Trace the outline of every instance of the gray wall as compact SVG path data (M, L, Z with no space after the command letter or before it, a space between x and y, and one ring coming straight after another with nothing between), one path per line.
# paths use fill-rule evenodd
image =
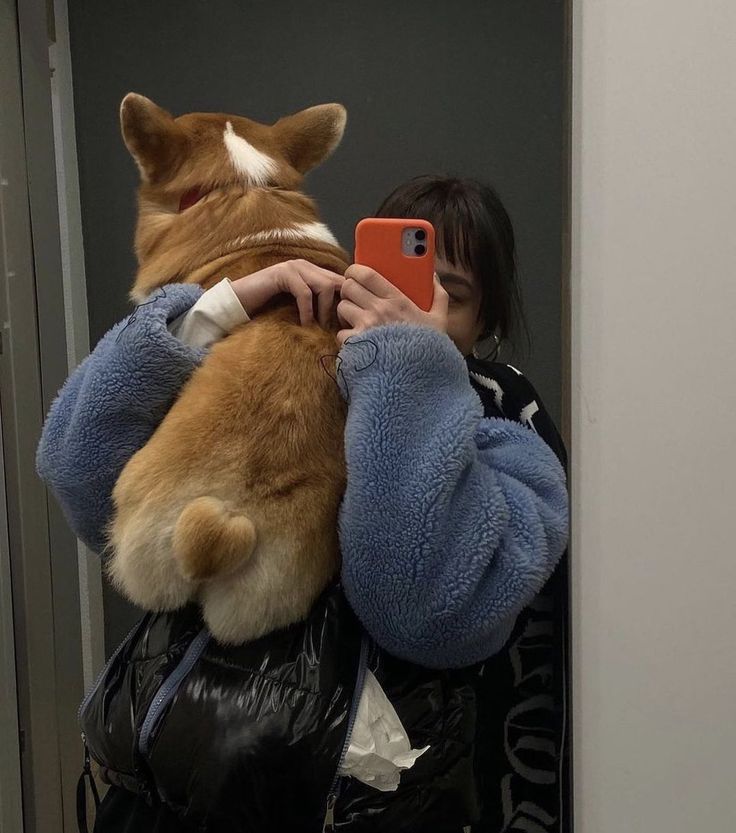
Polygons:
M563 0L480 0L457 2L287 2L197 1L104 3L71 1L69 5L91 338L92 344L128 310L126 295L135 267L132 251L136 173L119 136L117 113L119 101L130 89L146 94L176 114L193 110L223 110L267 121L317 102L340 101L349 109L348 131L336 155L308 179L307 190L319 200L325 219L349 249L356 220L372 212L386 193L409 176L430 171L478 176L494 183L512 215L518 236L523 289L533 341L531 356L518 358L555 418L560 417L562 240L565 178L565 13ZM126 614L108 596L107 634L113 642L125 627Z

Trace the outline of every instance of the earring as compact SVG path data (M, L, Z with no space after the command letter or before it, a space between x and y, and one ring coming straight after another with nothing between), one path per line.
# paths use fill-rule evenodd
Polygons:
M500 340L497 334L493 333L488 339L491 343L491 348L485 355L481 356L478 351L478 345L475 345L471 354L477 359L483 361L492 361L496 359L500 348Z

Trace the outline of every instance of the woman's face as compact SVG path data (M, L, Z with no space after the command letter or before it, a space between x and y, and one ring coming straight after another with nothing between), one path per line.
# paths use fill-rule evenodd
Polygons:
M482 334L483 324L479 317L482 293L480 285L474 275L461 266L452 264L437 255L435 259L435 269L442 284L449 296L448 325L448 334L464 357L469 355Z

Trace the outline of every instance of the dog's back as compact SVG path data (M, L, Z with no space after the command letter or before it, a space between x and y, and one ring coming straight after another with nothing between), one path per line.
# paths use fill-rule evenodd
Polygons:
M334 335L316 326L300 328L293 304L273 307L214 346L148 444L133 457L120 476L114 492L116 515L111 531L110 577L133 602L147 609L174 609L197 597L213 634L222 641L243 642L302 618L338 567L337 511L344 484L343 432L345 408L332 377L336 347ZM313 202L297 190L303 173L331 152L342 134L345 113L337 104L313 108L269 127L225 115L194 114L175 120L144 98L127 96L121 110L124 137L142 172L136 247L140 267L132 294L137 301L168 281L192 282L208 287L226 275L235 278L288 259L301 258L342 273L348 258L318 217Z

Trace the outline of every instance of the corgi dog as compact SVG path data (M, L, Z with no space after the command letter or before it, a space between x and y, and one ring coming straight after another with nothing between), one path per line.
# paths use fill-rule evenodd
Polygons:
M346 481L343 442L346 408L334 379L337 321L333 311L332 327L301 326L293 299L279 300L213 346L147 444L125 466L113 490L114 514L108 533L108 573L115 586L136 605L152 611L174 610L194 601L200 603L205 623L218 641L236 645L303 619L340 567L336 517ZM304 175L334 152L343 135L347 114L340 104L317 105L268 125L233 115L194 113L175 118L146 97L131 93L124 98L120 109L122 136L141 174L135 247L139 268L130 297L139 303L168 282L193 283L208 288L226 276L236 279L285 260L302 259L343 274L349 258L319 217L314 202L299 190Z

